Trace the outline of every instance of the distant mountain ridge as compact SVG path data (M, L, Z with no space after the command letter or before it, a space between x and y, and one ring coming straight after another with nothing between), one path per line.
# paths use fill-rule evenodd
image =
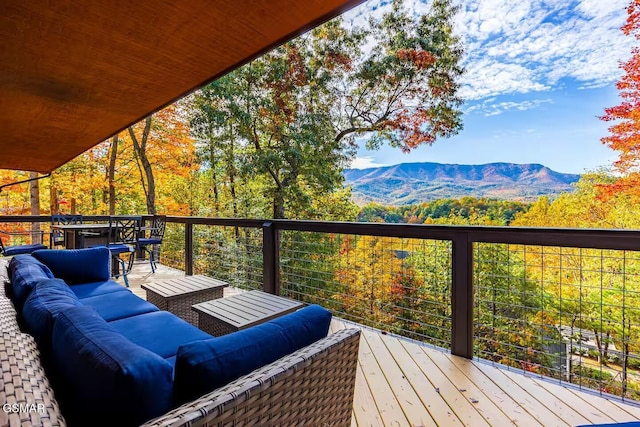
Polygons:
M487 197L508 200L533 201L543 195L555 195L573 190L572 184L579 180L580 175L556 172L541 164L494 163L475 165L446 164L425 162L426 163L404 163L391 166L363 169L348 169L344 171L345 186L351 187L354 201L359 204L374 202L386 205L402 205L419 203L446 198L459 198L464 196Z

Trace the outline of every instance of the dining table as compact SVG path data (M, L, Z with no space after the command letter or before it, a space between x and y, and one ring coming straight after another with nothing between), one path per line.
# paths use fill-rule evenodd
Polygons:
M106 223L90 223L68 224L60 224L52 225L51 228L63 232L64 238L64 244L66 249L79 249L92 246L107 244L110 225L107 221Z

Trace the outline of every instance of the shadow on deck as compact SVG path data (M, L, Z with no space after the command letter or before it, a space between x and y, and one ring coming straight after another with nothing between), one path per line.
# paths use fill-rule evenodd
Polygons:
M339 319L334 319L331 326L332 331L347 327L360 327L363 331L361 341L352 420L352 426L454 426L458 425L477 426L570 426L640 420L640 407L613 399L607 399L592 392L562 385L517 371L510 371L479 361L472 361L429 347ZM155 274L151 273L148 262L137 261L129 277L132 292L146 299L145 291L140 288L141 284L183 276L183 271L160 265ZM225 296L243 291L233 288L226 288Z

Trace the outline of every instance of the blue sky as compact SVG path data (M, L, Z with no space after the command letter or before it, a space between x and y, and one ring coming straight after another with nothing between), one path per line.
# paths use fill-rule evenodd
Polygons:
M607 124L598 119L606 107L616 105L619 101L615 83L621 75L618 63L629 58L633 39L622 34L619 27L625 22L628 0L453 0L462 7L455 20L455 28L465 47L464 65L467 71L462 80L461 94L465 100L463 108L464 129L454 138L438 140L432 147L422 147L407 154L385 146L377 151L359 150L352 167L360 168L411 162L430 162L476 164L495 162L540 163L560 172L581 173L611 164L617 155L601 143L599 139L607 134ZM357 24L370 16L380 15L388 6L388 0L370 0L344 16L346 20ZM429 9L428 2L417 0L405 0L405 5L417 15Z

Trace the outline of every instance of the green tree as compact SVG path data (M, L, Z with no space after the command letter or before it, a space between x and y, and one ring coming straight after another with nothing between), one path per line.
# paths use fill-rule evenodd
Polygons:
M457 39L452 35L451 22L455 10L447 0L436 0L428 14L416 18L402 8L402 1L396 0L389 11L379 21L371 20L366 28L347 29L336 19L232 72L196 95L200 134L225 138L238 149L234 155L242 166L239 173L264 183L263 194L271 206L271 215L276 218L294 215L305 218L314 199L337 188L343 182L341 172L355 153L355 137L366 136L368 147L379 147L383 140L405 151L456 133L461 127L457 80L462 72L459 62L462 50ZM371 50L363 51L364 40L374 42ZM215 157L210 144L209 158Z

